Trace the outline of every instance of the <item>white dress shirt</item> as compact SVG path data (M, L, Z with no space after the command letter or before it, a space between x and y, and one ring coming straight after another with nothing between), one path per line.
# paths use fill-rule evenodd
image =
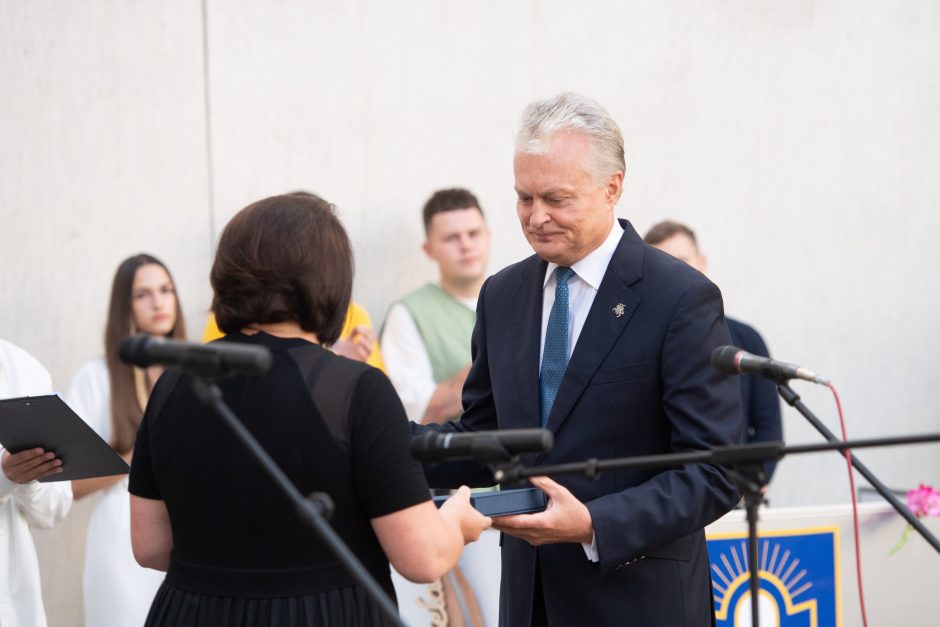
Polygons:
M45 627L47 623L42 602L39 568L34 543L28 527L50 528L65 516L72 504L71 485L69 481L45 483L33 482L26 484L13 483L0 471L0 627ZM16 346L0 339L0 398L13 398L46 395L52 392L51 376L35 358ZM0 456L4 451L0 445Z
M615 220L607 237L599 247L571 266L575 274L569 278L568 357L570 359L596 295L614 253L623 234L623 229L619 222ZM546 330L551 309L554 304L556 283L555 270L559 264L548 263L543 284L543 300L540 349L540 365L544 347ZM588 558L595 562L599 561L595 537L590 544L581 543Z
M409 420L420 423L426 411L431 398L438 384L434 380L432 364L424 341L411 315L402 303L398 302L391 306L385 320L380 340L380 347L388 376L402 402ZM475 311L477 298L456 298L454 299L468 307L471 311Z

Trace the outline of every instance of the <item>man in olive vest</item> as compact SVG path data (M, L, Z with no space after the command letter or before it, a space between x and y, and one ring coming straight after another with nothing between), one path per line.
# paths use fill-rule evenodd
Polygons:
M439 282L427 284L408 294L390 307L382 333L381 348L388 374L406 409L409 419L419 423L444 422L459 415L461 408L461 391L471 360L470 349L477 297L484 281L489 254L489 234L479 202L472 193L464 189L446 189L435 192L424 206L423 217L426 236L422 249L439 267Z

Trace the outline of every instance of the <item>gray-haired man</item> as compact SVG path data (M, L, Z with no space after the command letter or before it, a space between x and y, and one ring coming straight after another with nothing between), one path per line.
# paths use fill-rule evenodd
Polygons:
M711 350L730 341L718 288L685 264L644 244L628 221L614 219L614 208L621 194L625 166L621 131L606 111L593 100L571 93L527 106L517 140L514 164L517 211L524 234L536 254L488 278L479 297L473 340L474 360L464 388L462 420L436 428L453 431L544 426L555 433L555 447L550 454L523 457L531 465L678 452L730 444L740 440L741 418L738 382L721 376L708 364ZM502 517L493 524L505 534L502 549L501 625L636 625L669 627L711 624L714 615L703 527L733 507L739 496L723 470L709 465L692 465L672 470L624 470L608 472L597 480L572 475L532 480L551 498L545 513ZM442 464L427 468L432 485L451 486L470 480L484 484L490 477L474 465Z

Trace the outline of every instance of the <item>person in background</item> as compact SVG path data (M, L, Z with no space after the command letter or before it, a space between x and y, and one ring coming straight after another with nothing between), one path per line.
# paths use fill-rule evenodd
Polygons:
M69 405L82 418L130 464L138 428L151 391L163 371L162 367L154 365L143 370L124 363L118 358L118 346L121 338L138 333L181 339L186 337L182 310L173 280L166 266L153 256L141 253L128 258L120 264L113 279L104 340L104 356L85 362L73 377L66 398ZM83 582L85 625L89 627L124 627L143 624L152 599L162 579L162 574L139 566L134 559L130 541L130 514L126 475L73 480L72 487L77 500L92 494L101 494L90 517L87 533Z
M774 382L759 376L745 374L740 376L744 422L743 443L783 441L783 434L780 402ZM645 242L666 252L688 264L703 274L707 273L707 258L699 249L695 233L686 225L672 221L663 221L653 226L644 237ZM752 326L726 316L732 344L754 355L769 357L769 351L761 336ZM776 467L776 461L769 461L764 465L765 480L769 483Z
M477 300L484 279L489 256L490 234L477 198L469 190L457 188L436 191L423 207L423 219L426 238L421 248L438 267L439 282L427 284L405 296L390 307L381 334L381 345L389 376L405 407L410 420L421 423L439 423L457 417L461 410L461 392L471 361L470 347Z
M339 337L329 348L335 353L354 360L366 363L381 370L385 371L385 366L372 321L366 309L360 305L351 301L348 308ZM218 328L214 314L210 314L203 333L203 342L207 343L225 336ZM311 198L318 198L309 192L303 191L296 191L287 195Z
M42 601L39 567L30 528L50 529L68 513L73 497L69 481L38 483L39 479L62 472L62 459L38 447L11 454L0 445L0 558L0 627L45 627L47 623ZM51 376L31 354L0 338L0 399L52 394Z
M386 370L372 321L366 309L355 302L350 302L339 337L329 348L335 353L356 361L362 362L384 371ZM218 327L214 314L210 314L203 333L202 342L207 343L225 336Z
M388 562L411 580L431 581L456 564L465 543L476 539L491 521L472 508L465 486L438 510L433 504L419 464L409 454L410 432L403 408L386 376L378 369L340 357L325 348L337 339L350 298L353 274L351 244L331 204L313 195L283 195L260 200L237 213L222 232L211 274L214 295L212 308L227 343L266 347L272 354L272 366L265 376L233 376L218 383L228 405L302 494L326 491L336 505L330 523L382 588L394 598ZM197 398L188 374L172 369L158 382L139 431L130 476L132 541L135 555L140 564L168 572L145 623L149 627L371 626L387 624L363 591L327 546L298 517L295 510L227 428Z

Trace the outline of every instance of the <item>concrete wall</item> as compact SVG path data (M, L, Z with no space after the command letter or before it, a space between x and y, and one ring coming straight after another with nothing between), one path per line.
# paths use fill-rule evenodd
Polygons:
M650 2L309 2L293 1L37 2L5 0L0 9L0 333L45 362L61 391L80 363L98 353L113 270L126 255L145 249L164 259L175 275L191 331L198 336L210 298L207 276L214 238L231 214L258 197L301 188L318 192L338 205L358 253L355 296L379 321L391 299L435 275L420 251L420 205L434 188L461 184L478 192L493 230L493 271L529 253L514 216L511 163L513 128L525 103L567 89L596 97L620 121L627 143L628 173L619 212L642 231L664 217L686 221L696 229L730 313L757 326L779 358L804 364L831 376L843 395L850 435L859 437L937 429L937 373L940 250L935 244L940 222L940 6L933 2L719 0ZM87 504L62 527L39 536L51 624L78 626L83 527ZM770 496L775 505L818 504L848 499L844 463L834 456L804 456L783 461ZM891 486L940 481L940 465L935 446L859 454ZM808 404L835 430L835 409L825 390L798 386ZM789 409L785 416L788 441L815 441L818 437Z

